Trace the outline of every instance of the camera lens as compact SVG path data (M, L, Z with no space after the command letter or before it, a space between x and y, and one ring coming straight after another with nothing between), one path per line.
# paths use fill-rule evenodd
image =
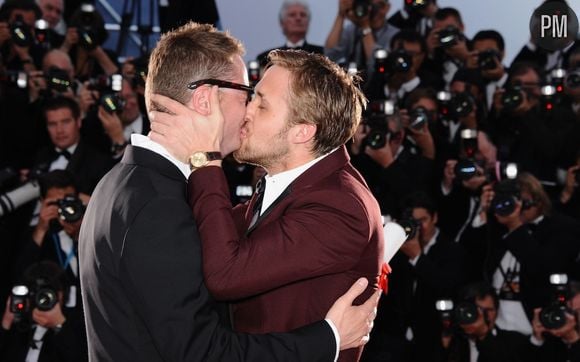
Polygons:
M55 306L58 301L57 296L55 291L51 289L46 288L44 289L39 289L36 294L35 301L37 308L42 311L46 311L50 310Z
M460 324L465 325L474 323L477 320L479 313L478 307L475 304L467 302L462 302L456 307L455 312L455 320Z
M522 91L518 86L513 88L509 89L502 95L501 100L503 107L507 110L513 110L517 108L523 101L523 96Z
M477 168L475 162L468 160L459 160L455 166L454 171L457 178L461 181L466 181L474 177L477 173Z
M411 110L409 114L410 118L410 127L416 130L419 130L423 128L424 124L429 122L429 116L427 110L423 107L420 106Z
M439 41L439 45L444 48L449 48L458 43L460 37L460 33L459 29L451 25L439 31L438 36Z
M513 213L515 209L516 205L516 200L514 196L510 195L503 195L499 195L495 195L497 196L492 200L491 207L495 214L502 216L507 216Z
M74 196L68 196L58 201L58 212L61 219L69 223L75 222L81 219L84 212L84 206L81 200Z
M541 309L539 317L541 322L543 326L549 329L557 329L562 327L566 322L566 307L562 305L554 305Z

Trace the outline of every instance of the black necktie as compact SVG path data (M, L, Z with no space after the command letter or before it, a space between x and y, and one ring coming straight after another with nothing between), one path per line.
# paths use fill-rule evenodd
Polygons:
M249 227L250 228L255 224L260 215L266 186L266 181L264 177L262 177L256 184L256 188L255 192L256 196L256 200L253 206L252 212L253 212L252 220L251 221Z

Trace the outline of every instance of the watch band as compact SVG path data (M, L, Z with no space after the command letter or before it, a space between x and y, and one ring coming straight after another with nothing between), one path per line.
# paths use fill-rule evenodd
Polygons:
M362 29L362 35L365 36L372 33L372 29L369 27L365 27L367 28Z

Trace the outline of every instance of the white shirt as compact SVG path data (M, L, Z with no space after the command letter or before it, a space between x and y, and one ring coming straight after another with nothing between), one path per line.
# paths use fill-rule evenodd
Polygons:
M287 40L285 45L289 48L298 48L303 47L305 43L305 39L302 39L295 43L290 42L292 41Z
M391 99L395 98L397 100L401 100L404 96L412 91L419 86L420 82L420 78L417 76L402 84L399 89L394 93L392 95L387 84L385 84L384 88L384 92L387 98Z
M34 332L33 339L35 343L36 348L29 347L25 360L25 362L37 362L39 358L40 352L43 344L43 340L44 336L47 331L47 328L37 325L36 324Z
M69 161L65 156L61 155L58 155L60 156L56 159L50 164L49 171L58 170L65 170L68 165ZM73 155L78 145L78 143L71 146L66 149L71 155ZM60 148L55 148L56 152L61 152Z
M493 98L495 91L499 88L503 87L503 86L507 80L508 76L507 72L504 72L504 75L498 80L489 82L486 86L486 98L487 106L488 110L491 110L493 103Z

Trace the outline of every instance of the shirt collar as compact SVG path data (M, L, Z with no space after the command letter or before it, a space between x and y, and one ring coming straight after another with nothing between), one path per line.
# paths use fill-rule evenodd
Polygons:
M134 146L144 148L157 154L165 158L175 165L183 174L186 179L188 178L191 173L189 165L185 163L178 160L169 153L169 151L161 145L153 141L149 137L139 134L131 134L131 144Z
M427 254L432 246L436 243L437 238L439 234L440 233L439 228L436 228L434 234L427 244L423 247L423 254Z
M541 215L539 216L531 222L532 224L537 225L543 221L544 217L544 215Z
M416 75L414 78L402 84L398 92L399 97L402 98L405 94L409 93L417 87L420 83L420 78Z
M66 149L71 155L74 154L75 151L78 145L78 143L75 144L71 146ZM57 152L61 152L64 150L62 150L57 147L55 147L55 149Z
M288 40L286 42L286 47L289 48L299 48L303 47L305 43L305 39L302 39L295 43L294 43Z

